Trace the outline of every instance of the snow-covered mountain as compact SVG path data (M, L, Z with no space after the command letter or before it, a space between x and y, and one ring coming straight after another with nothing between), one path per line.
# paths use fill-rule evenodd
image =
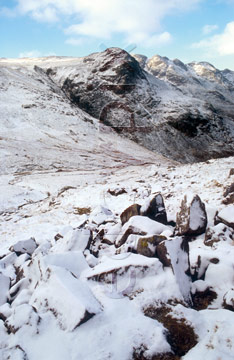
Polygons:
M110 49L102 53L82 58L0 59L0 287L0 359L7 360L108 360L156 360L233 359L234 339L234 282L233 278L234 258L234 158L225 156L233 154L233 105L232 101L233 73L227 70L221 72L206 63L184 65L179 61L156 56L149 60L136 54L137 60L119 49ZM184 164L178 163L213 158L207 161Z

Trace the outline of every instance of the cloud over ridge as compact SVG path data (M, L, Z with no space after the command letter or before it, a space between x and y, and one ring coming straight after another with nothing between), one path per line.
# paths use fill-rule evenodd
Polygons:
M145 46L153 46L156 44L168 43L172 38L170 34L162 28L161 23L165 16L176 12L188 11L203 0L143 0L48 0L17 0L17 5L14 10L17 14L28 15L38 21L49 22L56 22L65 17L72 17L72 24L65 29L65 33L74 39L74 37L92 37L102 39L110 39L114 34L122 34L127 42L131 42L144 43Z

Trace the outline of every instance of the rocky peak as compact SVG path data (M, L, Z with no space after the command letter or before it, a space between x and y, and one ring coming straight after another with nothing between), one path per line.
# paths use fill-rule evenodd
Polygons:
M132 56L122 49L111 48L99 53L92 54L86 57L67 61L61 60L54 62L41 63L45 73L63 91L73 104L98 120L98 121L114 129L118 133L131 139L150 150L181 162L188 162L201 161L234 154L233 129L234 107L233 96L234 86L232 82L226 78L231 75L225 71L226 76L210 64L204 63L194 63L187 65L177 59L173 60L157 55L148 60L145 56L139 55Z

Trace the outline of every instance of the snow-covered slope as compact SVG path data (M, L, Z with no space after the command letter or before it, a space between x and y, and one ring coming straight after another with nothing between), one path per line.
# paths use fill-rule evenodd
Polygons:
M0 358L4 360L84 360L125 360L136 359L147 360L233 359L234 339L233 333L234 285L233 279L234 209L233 205L234 187L234 157L209 160L202 163L183 165L148 150L116 133L70 101L69 94L61 84L72 76L87 78L86 67L90 60L67 58L47 58L28 60L1 60L0 73L0 174ZM138 78L146 84L150 75L136 68ZM162 89L172 89L172 85L157 79ZM125 98L121 87L114 91ZM106 77L115 76L109 72Z

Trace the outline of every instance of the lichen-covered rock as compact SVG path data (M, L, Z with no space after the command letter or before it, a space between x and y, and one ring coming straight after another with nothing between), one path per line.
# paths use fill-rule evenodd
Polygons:
M167 224L167 216L163 198L161 194L157 194L143 207L141 209L141 214L150 218L151 219L164 224Z
M156 250L157 245L161 243L162 241L166 240L166 237L161 235L153 235L155 236L147 237L141 237L138 239L136 251L139 254L149 257L151 257L155 256Z
M140 210L141 206L137 204L134 204L128 207L128 208L124 210L120 216L120 218L123 226L132 216L140 215Z
M180 210L177 214L176 223L176 235L197 236L205 232L207 225L207 215L204 202L203 203L198 195L197 195L192 199L191 204L187 204L187 199L186 195L182 201Z
M234 205L229 205L223 209L216 215L215 222L217 224L221 222L222 223L234 229Z

